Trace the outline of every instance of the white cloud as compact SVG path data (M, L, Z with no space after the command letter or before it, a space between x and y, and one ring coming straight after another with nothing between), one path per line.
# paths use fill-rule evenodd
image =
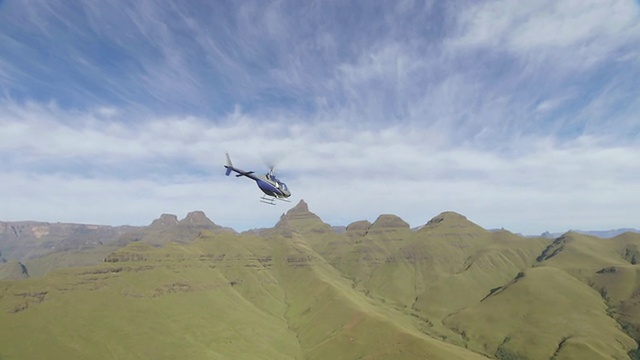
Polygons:
M638 55L636 43L640 40L640 8L636 2L624 0L609 1L591 0L587 1L577 0L518 2L507 0L492 1L477 3L462 11L459 18L460 34L450 40L453 47L484 47L506 51L523 58L539 58L544 62L554 61L549 66L561 66L579 69L592 66L609 58L610 54L622 48L632 46L637 50L625 49Z
M144 126L109 119L98 122L92 121L105 110L77 114L50 107L32 105L19 109L12 103L14 117L1 116L0 153L3 157L12 156L12 168L0 168L0 175L6 190L0 197L0 202L11 205L2 208L0 216L3 220L22 220L27 219L117 224L132 223L138 225L148 223L164 211L183 216L190 210L203 210L218 224L239 229L273 225L288 208L285 203L272 208L256 202L261 193L249 180L223 176L224 151L230 151L235 165L245 170L266 171L261 157L281 158L276 169L292 190L294 203L303 198L327 222L340 225L365 218L372 221L381 213L396 213L414 226L422 225L431 217L444 210L458 211L485 227L505 227L514 231L530 233L571 228L603 228L619 226L638 226L634 217L640 191L640 162L636 145L616 145L594 137L583 137L565 143L549 138L520 138L516 149L507 155L468 147L440 148L422 140L430 135L428 128L410 128L399 125L381 129L353 132L341 123L298 123L290 129L283 123L269 123L237 111L219 124L203 118L183 117L147 119ZM126 177L110 172L99 176L85 175L76 168L77 158L89 158L98 163L109 162L130 170ZM21 166L31 157L38 157L45 170ZM148 163L164 166L167 176L147 172ZM75 117L72 125L61 124L59 118ZM176 165L172 158L178 158L183 165ZM122 113L118 108L107 113Z

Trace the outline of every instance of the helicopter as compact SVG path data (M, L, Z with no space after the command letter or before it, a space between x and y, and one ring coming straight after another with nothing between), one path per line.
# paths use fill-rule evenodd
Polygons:
M229 176L232 171L238 173L235 177L240 177L244 176L256 181L258 187L265 193L260 199L261 202L272 205L275 205L275 200L279 200L289 202L288 198L292 195L291 194L286 184L274 176L273 171L273 167L270 168L269 172L264 175L255 175L253 171L244 171L233 166L229 154L226 153L227 164L223 166L226 168L225 176Z

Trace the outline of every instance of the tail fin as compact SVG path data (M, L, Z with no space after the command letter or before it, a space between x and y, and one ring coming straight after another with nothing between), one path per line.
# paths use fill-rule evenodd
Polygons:
M231 173L233 165L232 164L230 157L228 153L226 153L226 158L227 162L225 166L226 170L225 174L227 177Z

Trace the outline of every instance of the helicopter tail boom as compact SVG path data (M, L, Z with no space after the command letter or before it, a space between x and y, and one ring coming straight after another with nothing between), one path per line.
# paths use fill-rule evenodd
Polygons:
M254 175L254 171L245 171L234 167L230 159L230 157L228 153L226 153L226 157L227 163L223 166L226 168L225 175L228 176L230 175L232 171L236 173L236 177L240 177L245 176L253 180L258 180L258 178Z
M226 158L227 162L225 166L226 170L225 175L228 176L229 176L233 168L233 165L231 161L230 157L228 153L226 153Z

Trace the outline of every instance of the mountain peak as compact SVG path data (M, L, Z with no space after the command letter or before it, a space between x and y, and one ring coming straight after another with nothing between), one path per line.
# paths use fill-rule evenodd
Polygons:
M172 226L177 224L178 222L177 216L173 214L162 214L159 218L154 220L151 224L150 226L153 227L167 227Z
M290 209L286 214L287 216L299 214L305 214L310 213L308 205L304 200L300 200L297 205Z
M325 223L315 214L309 211L308 205L304 200L300 200L298 204L281 216L280 221L276 224L276 228L281 230L285 228L289 230L295 229L302 232L324 232L331 231L331 226Z
M383 214L378 217L370 227L371 230L376 230L399 229L409 229L411 226L399 217L395 215L391 214Z
M211 221L205 214L203 211L193 211L188 213L186 217L178 223L185 225L197 225L216 226L216 224Z
M308 204L304 200L300 200L297 205L292 208L286 212L285 216L290 220L301 219L316 219L321 221L319 217L315 214L309 211Z
M445 211L434 217L426 224L429 225L433 225L438 224L442 222L461 221L468 221L466 217L458 213L451 211Z
M464 216L458 213L451 211L445 211L434 217L430 220L427 223L421 230L440 228L472 228L480 230L485 231L482 227L470 221Z

